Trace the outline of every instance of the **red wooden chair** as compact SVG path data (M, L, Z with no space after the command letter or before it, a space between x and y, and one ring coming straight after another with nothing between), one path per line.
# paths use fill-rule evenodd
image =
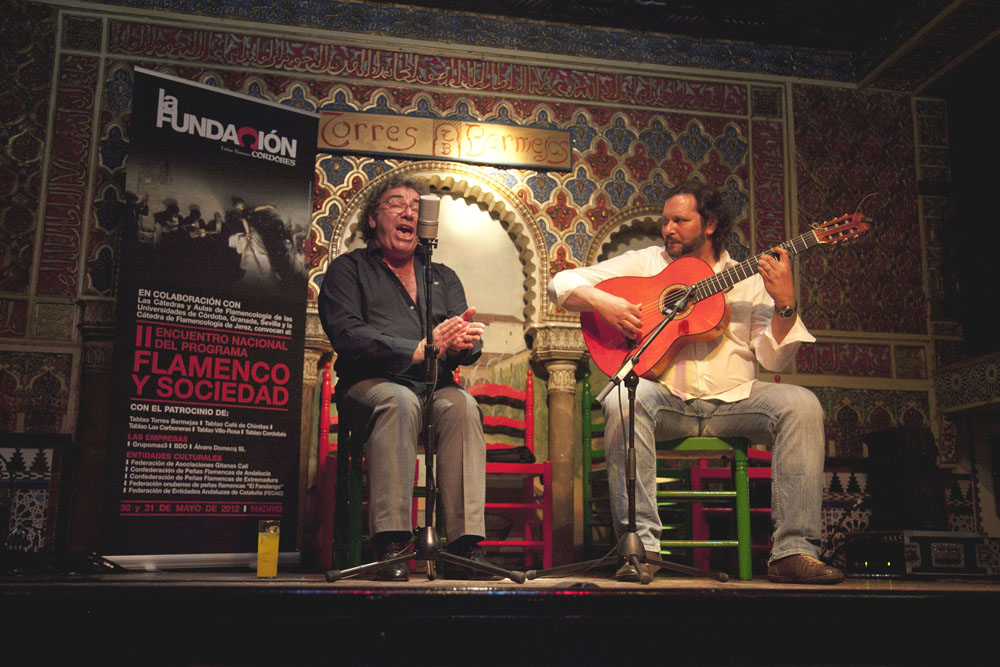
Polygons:
M476 384L466 388L476 399L484 412L484 433L487 439L488 460L486 468L488 479L505 476L522 478L522 495L518 502L486 502L485 511L514 517L523 528L523 534L512 539L494 540L487 539L479 544L488 547L518 547L524 550L526 567L531 561L530 555L541 552L543 570L552 567L552 466L550 461L529 463L488 461L497 457L489 452L512 451L518 446L490 440L500 434L522 439L527 451L534 455L534 389L532 372L528 369L525 380L525 386L522 390L509 385L493 383ZM524 417L511 417L492 413L497 412L490 406L508 406L522 413ZM536 478L541 480L540 495L535 486Z
M319 564L325 571L333 568L334 517L336 505L336 488L335 479L337 448L337 433L339 426L339 418L333 411L333 392L330 367L329 362L321 368L320 392L319 427L316 482L317 486L317 547Z
M326 363L321 373L320 424L317 454L318 525L317 532L319 565L325 569L350 567L360 564L363 505L361 443L355 444L348 433L341 430L335 407L330 365ZM486 540L480 544L487 547L518 547L524 549L526 563L532 553L541 552L543 569L552 566L552 475L551 462L539 463L511 463L487 462L486 473L490 477L509 476L522 478L523 495L519 502L487 502L485 511L514 516L523 522L522 539ZM534 397L533 378L529 369L524 390L500 384L478 384L468 389L483 408L488 450L512 449L515 445L489 441L491 434L503 434L523 439L524 446L534 454ZM523 418L487 414L494 405L507 405L525 413ZM419 488L415 488L413 518L417 526ZM541 495L536 494L534 478L541 478ZM540 535L536 537L533 531L540 528Z
M363 505L362 443L355 443L345 429L342 433L335 404L330 365L326 363L321 372L320 425L317 452L318 527L317 532L319 565L324 569L352 567L361 564L361 544Z

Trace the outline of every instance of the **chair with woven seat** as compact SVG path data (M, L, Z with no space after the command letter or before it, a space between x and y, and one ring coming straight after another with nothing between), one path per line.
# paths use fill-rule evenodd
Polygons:
M764 463L770 461L770 453L750 448L750 442L744 438L697 438L693 437L657 443L657 503L665 529L660 543L662 559L670 561L678 549L691 550L693 566L702 569L710 569L708 551L712 548L736 548L739 579L752 579L752 549L767 549L767 544L753 545L750 527L750 479L770 479L769 466L749 467L749 459ZM599 524L595 510L587 511L599 498L594 491L595 482L607 477L603 472L603 449L598 454L592 443L593 427L590 412L598 407L590 393L589 373L585 373L582 393L584 448L584 534L585 546L589 545L588 538ZM677 502L690 506L690 526L682 537L666 536L670 529L681 527L665 520L665 508L674 509ZM735 517L735 535L725 539L712 539L709 529L709 517L731 515ZM707 462L714 458L730 459L731 466L712 467ZM689 489L676 489L676 481L690 479ZM753 509L754 514L769 514L769 509ZM716 484L723 484L731 488L713 489ZM677 462L694 461L678 467ZM666 485L667 478L675 484Z
M700 462L690 468L692 483L692 490L657 490L657 498L691 502L698 520L692 519L692 538L685 540L661 540L661 548L690 548L697 549L725 547L736 549L738 577L742 580L752 580L752 550L750 491L750 470L754 470L753 477L758 479L770 476L770 468L759 467L749 468L749 458L765 457L756 450L751 449L749 440L741 437L690 437L657 443L657 459L693 459ZM731 507L723 510L735 517L735 535L727 539L712 539L709 533L705 517L716 510L705 509L705 504L728 503ZM718 490L708 488L701 482L707 479L732 479L732 488ZM704 461L711 457L719 457L730 460L729 468L709 468ZM695 568L708 569L707 554L695 559Z
M550 568L552 564L552 465L550 461L534 462L534 384L531 369L526 372L524 389L501 383L478 383L465 388L479 403L484 416L483 430L487 440L487 493L490 493L491 481L501 478L521 478L520 493L515 502L486 501L485 512L510 516L520 524L523 533L512 539L487 539L479 544L490 549L515 547L523 549L526 567L531 563L531 556L541 552L541 568ZM523 442L520 446L503 441L511 438ZM527 461L505 460L518 458L517 454L523 454ZM536 480L540 480L540 489L536 489ZM504 412L523 415L512 417ZM504 440L497 436L507 436Z
M581 398L582 423L581 427L582 455L583 531L584 554L587 559L604 557L615 544L610 507L606 462L603 442L604 430L601 405L593 398L589 370L583 374ZM663 530L663 535L678 539L691 537L691 513L689 504L670 499L660 499L657 503ZM668 489L687 485L688 473L686 469L657 462L657 488ZM672 548L663 547L660 551L660 558L677 560L679 555L686 560L691 555Z
M363 520L365 508L364 495L364 441L354 436L341 420L336 405L330 364L326 363L321 369L320 392L320 420L317 453L317 560L323 569L343 569L360 565L364 535ZM417 525L418 500L415 492L411 520ZM415 461L415 483L418 472Z
M750 487L751 552L769 552L771 546L770 537L771 532L770 487L771 471L770 464L772 456L770 451L750 447L747 451L748 466L747 470ZM718 485L730 488L734 485L731 466L711 466L706 458L699 461L688 469L691 490L708 490ZM710 524L712 519L730 517L735 510L734 505L695 502L691 504L691 538L695 540L710 540ZM710 552L708 548L698 547L692 549L694 567L710 569ZM755 484L765 484L761 498L759 505L755 501ZM760 520L762 537L758 540L757 530L753 528L758 518Z

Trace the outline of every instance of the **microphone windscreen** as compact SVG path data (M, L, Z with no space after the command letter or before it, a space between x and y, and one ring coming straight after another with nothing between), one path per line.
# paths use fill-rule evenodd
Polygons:
M436 239L437 233L440 205L440 199L437 195L429 194L420 196L420 205L418 217L417 230L418 238L423 239Z

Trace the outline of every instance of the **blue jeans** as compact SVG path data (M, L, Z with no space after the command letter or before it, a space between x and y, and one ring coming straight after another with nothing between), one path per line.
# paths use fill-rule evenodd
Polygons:
M821 511L825 449L822 407L812 392L799 386L755 381L749 398L732 403L697 399L685 401L673 395L660 384L640 378L636 393L636 422L634 446L636 451L636 522L638 534L647 551L659 552L659 541L662 528L656 505L656 441L693 436L744 436L753 443L770 445L772 452L772 492L771 505L773 526L771 562L796 553L819 556L821 537ZM616 534L620 536L627 529L628 507L626 484L627 431L622 426L629 416L627 388L619 385L604 400L606 457L608 462L611 506Z

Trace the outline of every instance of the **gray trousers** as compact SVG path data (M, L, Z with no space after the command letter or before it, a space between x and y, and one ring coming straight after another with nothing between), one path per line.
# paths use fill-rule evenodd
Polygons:
M366 437L365 452L369 490L369 529L371 535L388 531L412 532L411 516L417 443L422 426L423 409L419 397L409 388L388 380L376 378L358 382L336 398L341 418L352 431ZM437 438L436 461L436 479L444 524L442 532L450 542L467 535L483 538L485 534L485 444L480 411L474 398L459 387L451 386L435 390L431 413Z

